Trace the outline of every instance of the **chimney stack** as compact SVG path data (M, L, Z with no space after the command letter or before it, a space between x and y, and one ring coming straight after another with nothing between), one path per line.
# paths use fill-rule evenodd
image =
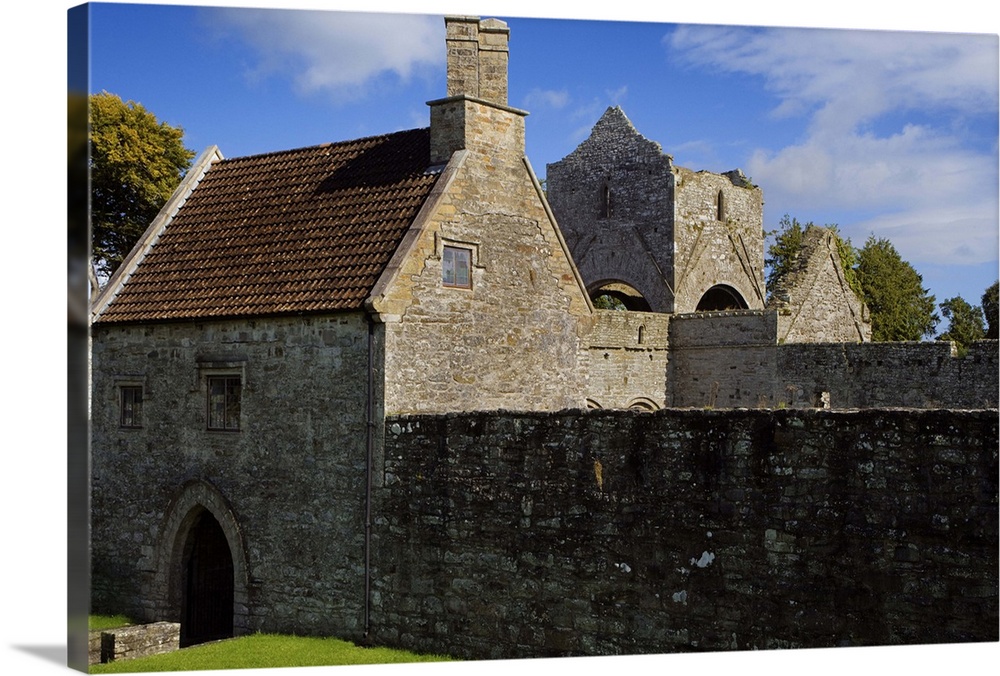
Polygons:
M459 16L445 17L447 52L447 97L467 96L503 106L507 105L508 78L509 30L505 22L495 19L481 20L477 17Z
M508 107L508 78L509 28L504 21L466 16L449 16L445 18L447 55L447 98L429 102L431 109L431 160L434 164L446 162L456 150L465 149L487 155L497 161L522 161L524 151L524 122L525 112Z

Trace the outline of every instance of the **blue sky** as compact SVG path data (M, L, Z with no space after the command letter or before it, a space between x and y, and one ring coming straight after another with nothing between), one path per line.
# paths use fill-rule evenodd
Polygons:
M512 104L528 108L528 151L536 171L570 151L605 107L619 102L644 135L659 142L682 166L719 170L741 165L764 188L770 227L786 210L802 219L838 223L859 244L877 224L915 264L939 300L959 293L972 302L997 275L997 9L979 0L905 4L905 13L865 0L840 0L835 3L774 3L737 0L661 4L644 0L586 3L549 0L420 0L407 10L509 17L562 17L709 24L870 28L993 34L978 63L963 41L920 65L912 52L851 67L851 58L872 50L840 42L839 52L810 32L801 44L751 39L759 30L727 43L700 39L695 31L673 45L663 40L674 32L664 24L616 36L600 27L562 24L563 34L545 34L546 23L512 19ZM4 512L31 516L6 522L8 541L31 543L31 556L7 557L2 598L15 611L4 614L0 660L10 674L65 673L66 543L66 455L68 431L50 404L66 374L65 263L60 251L66 212L60 158L65 157L66 12L75 2L35 0L14 5L0 25L0 48L7 105L0 107L5 130L4 221L9 264L6 317L20 328L1 332L5 362L3 394L12 469L18 478L2 494ZM347 55L375 52L389 70L346 87L325 87L317 69L313 92L293 86L309 59L273 46L280 58L265 60L250 28L213 24L191 14L192 24L179 23L162 15L112 33L99 29L92 37L134 48L95 62L95 85L141 101L162 118L188 130L188 146L198 150L215 142L229 156L335 140L426 124L425 102L443 93L443 63L436 37L427 38L434 52L418 65L392 59L392 54L425 53L393 32L389 46L371 34ZM905 648L651 656L615 660L613 667L639 673L736 671L835 674L894 670L914 674L941 674L959 664L996 663L1000 643ZM390 0L293 0L294 7L394 12L405 6ZM895 78L843 82L843 72L874 79L881 64L895 64ZM901 179L886 182L870 176L857 191L854 165ZM466 673L507 673L512 665L500 662L473 664ZM606 660L583 660L573 666L585 674L607 673ZM964 243L974 255L965 265L941 266ZM275 0L212 0L215 6L279 5ZM936 214L965 216L967 222L941 227ZM550 666L540 661L516 665L535 674ZM868 108L851 109L853 91ZM831 168L841 167L848 175L830 179ZM826 174L806 171L815 164L828 170ZM849 126L838 132L830 116ZM314 671L342 674L342 667Z
M957 295L977 304L984 289L997 279L998 221L998 44L996 35L809 28L774 28L646 21L526 18L499 14L511 27L510 104L527 110L527 153L537 173L575 149L608 105L620 105L641 133L661 144L680 166L720 172L740 166L765 191L765 227L772 230L784 214L821 224L836 224L858 247L871 235L889 238L939 301ZM266 152L428 125L427 101L444 96L443 24L440 14L357 13L360 3L325 3L295 7L341 7L352 12L262 8L103 4L93 5L91 92L105 90L141 103L162 120L185 129L185 143L196 152L215 143L227 157Z

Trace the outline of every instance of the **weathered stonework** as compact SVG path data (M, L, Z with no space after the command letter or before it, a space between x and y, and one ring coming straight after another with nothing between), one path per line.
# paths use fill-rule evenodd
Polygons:
M830 229L812 226L805 231L798 264L772 293L768 306L778 311L778 341L782 343L838 343L867 342L871 340L871 327L866 307L851 289L843 271L836 243L836 234Z
M93 612L123 613L139 621L182 621L181 561L193 518L207 510L221 524L235 562L234 634L261 631L295 631L309 625L316 632L358 637L362 620L362 562L363 502L356 488L364 484L366 424L364 397L367 386L367 326L362 314L342 316L94 328L93 355L92 522ZM240 373L244 381L239 431L206 430L206 376L217 373ZM140 383L144 386L141 428L121 428L118 419L118 386L123 383ZM331 562L319 576L318 561Z
M612 108L574 155L550 169L551 208L524 154L524 112L506 106L506 25L463 17L448 20L449 97L430 103L431 128L397 192L412 202L370 282L355 284L354 305L282 308L292 294L276 289L267 313L205 320L141 314L94 324L92 335L92 609L148 621L181 622L180 643L191 638L189 608L212 596L231 635L260 631L326 635L479 658L996 639L997 341L976 344L962 360L945 344L816 343L850 324L810 290L840 283L822 255L790 294L837 320L822 327L819 314L763 308L761 192L736 171L721 175L683 170ZM237 429L209 430L208 379L238 376ZM640 291L652 312L595 310L588 296L609 283L631 303ZM762 408L965 407L978 411L785 411ZM190 591L200 552L217 564L202 594ZM696 312L733 301L745 309ZM356 265L373 265L360 240ZM565 241L552 209L565 213ZM384 154L360 163L383 169ZM723 412L676 408L756 409Z
M400 412L531 408L545 411L584 405L583 375L579 368L582 335L589 330L590 305L565 245L543 201L540 186L524 156L523 113L503 107L461 98L432 102L432 146L456 152L444 169L434 199L413 227L385 282L374 292L371 306L384 326L386 345L385 409L390 412ZM467 289L442 285L442 257L446 245L470 252L471 278Z
M733 408L754 407L880 408L885 407L932 408L944 407L978 409L995 407L998 401L1000 364L997 341L974 342L965 358L958 357L953 345L945 342L881 343L778 343L778 332L783 316L776 310L723 313L698 313L672 316L670 326L670 355L668 375L668 406Z
M760 189L751 185L738 169L722 175L676 168L675 217L677 224L675 237L676 257L674 276L677 295L673 312L682 313L699 310L708 292L720 286L735 290L750 309L762 308L765 300L763 269L764 238L763 229L763 201ZM730 309L712 305L705 309Z
M99 650L96 662L92 657L91 663L105 663L143 657L175 651L180 648L180 624L168 622L157 622L148 624L131 626L94 633L98 634Z
M594 329L587 337L588 349L580 369L587 374L586 390L588 407L595 408L657 410L665 406L669 315L655 313L623 312L603 310L594 312Z
M612 108L598 121L590 137L564 159L548 166L546 178L547 196L588 290L592 293L608 282L624 282L641 293L654 312L672 312L674 303L673 257L674 219L673 199L674 179L672 160L656 143L642 137L618 108Z
M773 403L770 398L777 375L775 350L776 342L777 312L757 310L745 312L699 313L672 316L670 327L671 352L667 379L669 391L668 406L678 407L741 408L768 407Z
M544 414L486 413L395 417L387 420L385 486L378 494L373 636L379 642L479 659L987 641L997 641L997 411L674 411L645 414L603 411Z
M743 304L736 307L762 308L764 303L762 203L761 192L737 170L720 175L707 172L695 172L673 165L672 158L656 143L642 137L619 108L610 108L595 125L590 137L564 159L547 166L547 195L587 286L592 295L609 282L624 282L639 292L654 312L694 312L712 288L723 287L740 295Z
M507 84L509 29L505 23L496 19L481 20L472 16L455 16L446 21L446 43L448 64L447 77L447 96L467 95L502 105L507 103Z

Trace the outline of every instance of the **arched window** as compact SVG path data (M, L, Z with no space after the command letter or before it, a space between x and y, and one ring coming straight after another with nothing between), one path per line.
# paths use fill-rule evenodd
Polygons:
M610 218L613 212L612 203L612 195L610 186L607 180L602 183L600 195L600 218Z
M717 195L717 221L723 221L726 219L724 193L720 188Z

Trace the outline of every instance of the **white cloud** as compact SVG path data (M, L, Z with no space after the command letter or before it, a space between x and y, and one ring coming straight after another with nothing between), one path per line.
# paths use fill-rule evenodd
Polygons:
M984 107L997 109L997 42L995 36L873 31L847 31L812 29L766 29L682 26L665 38L667 42L687 63L715 68L728 72L764 76L767 88L781 100L775 114L792 114L819 109L816 122L842 129L892 110L936 108L980 110Z
M562 109L567 105L570 99L568 92L565 89L561 90L549 90L537 88L533 88L525 97L524 102L525 107L529 110L537 108Z
M628 93L628 88L626 84L617 89L605 91L612 105L621 105Z
M997 259L997 155L995 119L998 99L997 36L826 30L727 28L691 26L680 28L664 39L679 59L698 68L759 77L776 100L771 116L803 124L801 140L781 148L757 147L747 161L748 174L764 188L767 203L809 221L809 209L852 211L875 215L846 229L852 235L888 237L903 256L915 261L967 264ZM993 115L994 125L983 148L965 133L969 122Z
M439 17L417 15L298 11L236 8L215 10L214 15L221 25L234 29L242 40L252 47L258 59L248 71L250 78L263 78L277 75L289 78L302 95L326 92L342 97L353 98L364 94L366 85L374 78L391 73L403 80L409 79L420 68L441 66L444 61L443 49L444 27Z

